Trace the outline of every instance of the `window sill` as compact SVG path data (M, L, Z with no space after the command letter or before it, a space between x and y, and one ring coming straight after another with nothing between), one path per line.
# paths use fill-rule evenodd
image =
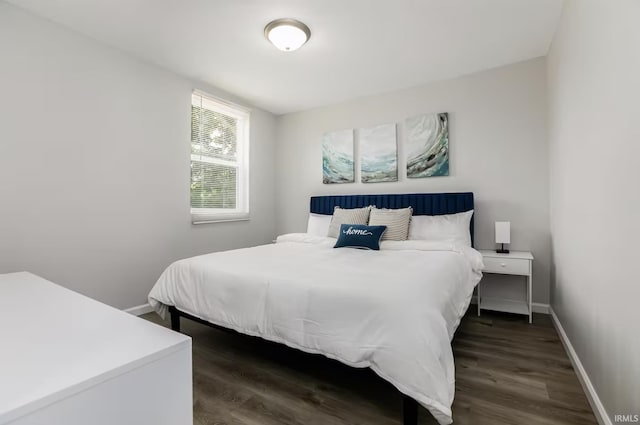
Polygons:
M196 225L201 224L221 223L226 222L249 221L250 219L248 212L241 214L217 214L213 215L201 214L191 214L192 224Z

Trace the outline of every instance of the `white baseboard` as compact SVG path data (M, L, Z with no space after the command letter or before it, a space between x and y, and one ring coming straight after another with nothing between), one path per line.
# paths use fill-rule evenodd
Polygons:
M589 377L562 326L557 316L552 308L549 309L553 323L559 335L560 339L571 362L598 422L601 425L613 425L613 424L594 387L591 382Z
M538 313L546 314L550 314L550 306L549 304L537 303L532 303L532 308L533 312Z
M145 304L126 309L124 311L133 315L138 316L148 313L152 312L153 310L149 303Z
M550 314L550 306L549 304L537 303L532 303L532 308L533 312L538 313L546 314ZM471 300L471 304L476 304L477 306L477 297L478 296L474 295Z

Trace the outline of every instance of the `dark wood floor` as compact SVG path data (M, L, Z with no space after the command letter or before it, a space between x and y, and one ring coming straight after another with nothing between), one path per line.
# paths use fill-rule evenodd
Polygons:
M194 409L194 425L323 425L356 424L368 425L399 424L401 417L401 397L396 390L369 370L354 369L320 356L306 354L283 346L247 336L216 330L182 318L183 332L193 337ZM473 307L459 326L453 345L456 365L456 391L453 413L455 425L542 425L571 424L582 425L597 424L575 374L548 315L534 315L534 325L527 324L523 317L484 312L481 318L475 316ZM425 409L420 408L420 424L437 424ZM168 326L153 313L144 318Z

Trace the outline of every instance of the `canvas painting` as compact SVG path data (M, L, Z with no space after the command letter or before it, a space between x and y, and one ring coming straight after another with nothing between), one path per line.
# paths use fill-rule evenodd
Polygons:
M405 120L407 136L407 143L406 147L407 157L407 178L417 178L437 176L449 176L449 148L448 113L438 113L436 114L426 114L411 118Z
M397 161L397 151L396 128L396 124L386 124L360 130L359 135L360 145L361 175L361 181L365 183L388 182L394 182L398 180Z
M354 139L353 130L342 130L323 134L322 140L323 162L323 183L327 184L338 183L352 183L355 181L354 176Z

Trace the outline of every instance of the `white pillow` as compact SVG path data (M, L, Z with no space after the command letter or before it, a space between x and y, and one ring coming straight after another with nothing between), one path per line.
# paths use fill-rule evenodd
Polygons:
M461 243L467 246L471 246L470 223L474 211L470 210L462 213L443 215L414 215L410 221L408 240L426 240L456 242Z
M327 237L329 232L329 228L332 219L332 215L326 215L322 214L310 213L308 220L307 233L316 236L323 237Z

